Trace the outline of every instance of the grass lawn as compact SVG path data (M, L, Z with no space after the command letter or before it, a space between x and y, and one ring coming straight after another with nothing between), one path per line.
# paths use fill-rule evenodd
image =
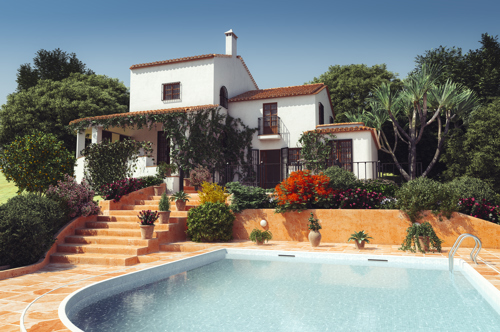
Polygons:
M0 172L0 204L6 203L8 199L16 195L17 189L17 188L13 182L7 182L6 178L2 172Z

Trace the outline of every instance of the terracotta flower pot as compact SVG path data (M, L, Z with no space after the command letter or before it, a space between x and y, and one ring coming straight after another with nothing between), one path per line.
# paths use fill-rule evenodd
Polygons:
M141 229L141 238L144 239L151 239L153 238L154 228L156 226L152 225L140 225Z
M169 221L170 213L172 212L168 211L158 211L159 217L159 224L167 224Z
M185 211L186 205L186 201L178 200L177 199L175 203L177 211Z
M321 241L321 235L319 231L315 231L311 230L308 236L310 242L312 247L318 247Z
M364 249L366 241L364 241L364 240L360 242L357 240L354 241L356 249Z
M264 244L264 240L260 241L256 241L256 245L263 245Z
M191 183L190 178L184 178L184 186L191 186Z
M162 186L155 186L153 187L154 191L154 196L160 196L162 195L164 191L164 187Z
M419 242L422 249L427 252L428 251L430 250L430 237L428 236L419 236Z

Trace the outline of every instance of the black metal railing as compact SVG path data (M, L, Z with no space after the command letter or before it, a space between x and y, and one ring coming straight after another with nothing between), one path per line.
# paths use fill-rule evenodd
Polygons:
M258 118L258 135L270 135L277 134L277 135L281 134L281 122L280 117L276 116L270 116L268 117L262 117Z

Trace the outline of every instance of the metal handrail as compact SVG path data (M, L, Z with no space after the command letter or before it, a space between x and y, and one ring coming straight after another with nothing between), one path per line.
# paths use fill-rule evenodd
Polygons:
M474 235L466 233L459 236L450 250L448 257L449 257L449 268L450 272L453 272L453 259L455 254L463 240L468 237L472 237L475 241L475 245L473 249L470 254L471 260L473 260L477 266L477 261L476 259L479 253L482 248L482 243L479 238Z

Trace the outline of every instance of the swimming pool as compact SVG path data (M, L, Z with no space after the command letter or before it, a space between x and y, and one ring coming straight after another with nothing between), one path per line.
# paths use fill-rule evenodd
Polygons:
M448 272L447 258L428 258L271 251L224 249L115 278L90 286L72 294L60 305L60 317L67 327L75 331L264 331L341 331L345 330L396 331L479 331L499 330L500 322L500 292L462 260L456 260L454 275Z

